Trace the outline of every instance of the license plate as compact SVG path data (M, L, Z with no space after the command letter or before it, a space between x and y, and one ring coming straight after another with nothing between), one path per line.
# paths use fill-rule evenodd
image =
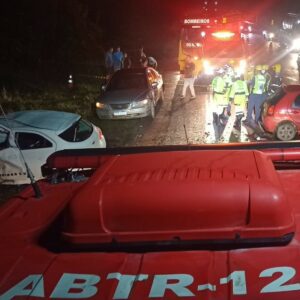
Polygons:
M126 116L127 114L127 112L125 111L117 111L113 113L115 117L116 116Z

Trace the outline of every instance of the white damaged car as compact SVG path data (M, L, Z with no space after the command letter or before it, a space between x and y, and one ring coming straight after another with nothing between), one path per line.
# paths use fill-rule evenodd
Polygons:
M100 128L83 119L77 114L67 112L39 110L32 110L30 111L22 111L8 114L5 116L0 117L0 184L25 184L29 183L23 157L31 170L36 180L42 179L41 167L46 161L49 155L56 151L67 149L98 148L106 148L106 141Z

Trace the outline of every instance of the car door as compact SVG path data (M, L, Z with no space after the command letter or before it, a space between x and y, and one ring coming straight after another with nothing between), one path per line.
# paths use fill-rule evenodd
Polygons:
M292 103L291 108L289 111L290 116L293 120L294 122L297 126L299 132L300 124L300 93Z
M46 163L47 158L54 152L56 151L56 143L51 139L47 136L39 132L25 131L15 131L15 138L18 145L23 154L24 158L32 172L36 180L42 179L41 166Z
M26 181L26 173L25 166L21 158L20 153L18 149L14 143L14 138L10 130L0 126L0 184L8 184L25 183L24 180Z

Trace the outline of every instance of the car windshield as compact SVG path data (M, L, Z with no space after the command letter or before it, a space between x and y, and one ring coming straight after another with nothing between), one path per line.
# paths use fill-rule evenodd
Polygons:
M6 113L33 110L63 111L77 114L102 129L108 148L141 147L155 147L179 145L204 145L264 143L270 144L299 140L300 124L288 114L274 115L264 113L265 108L280 100L286 107L282 111L289 112L290 94L298 98L300 63L298 56L300 49L300 1L267 1L263 6L261 1L206 0L127 0L116 2L86 0L55 4L47 0L44 4L13 5L10 0L3 4L1 22L4 29L1 39L5 47L0 48L1 68L0 72L1 88L0 98ZM60 134L64 141L83 141L91 135L92 127L81 120ZM277 135L280 122L286 122L293 129L290 136ZM68 121L61 119L55 123L59 133ZM37 113L33 114L29 124L37 124ZM14 129L25 124L10 123Z
M108 91L120 90L135 89L143 89L147 88L147 84L146 77L144 73L137 73L127 72L129 73L122 72L118 72L113 76L108 85L107 88Z
M2 0L0 6L0 294L0 300L37 299L142 300L300 300L300 0ZM15 192L7 194L13 184Z
M203 50L205 54L205 57L226 58L237 58L244 57L245 55L244 45L241 43L224 41L219 43L213 42L204 45L204 49Z

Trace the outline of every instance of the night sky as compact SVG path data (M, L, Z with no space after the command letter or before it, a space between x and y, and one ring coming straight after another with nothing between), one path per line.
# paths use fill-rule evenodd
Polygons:
M177 43L180 27L180 21L187 12L201 11L204 1L199 0L50 0L12 0L0 2L0 28L1 32L0 45L0 55L1 71L6 73L10 71L27 70L34 72L57 65L61 68L75 63L88 62L102 63L103 55L108 46L120 46L131 54L143 44L147 52L157 57L173 56L177 54ZM227 10L237 9L246 12L247 16L260 22L268 22L272 17L279 21L286 12L300 12L300 1L260 0L218 0L220 9Z

